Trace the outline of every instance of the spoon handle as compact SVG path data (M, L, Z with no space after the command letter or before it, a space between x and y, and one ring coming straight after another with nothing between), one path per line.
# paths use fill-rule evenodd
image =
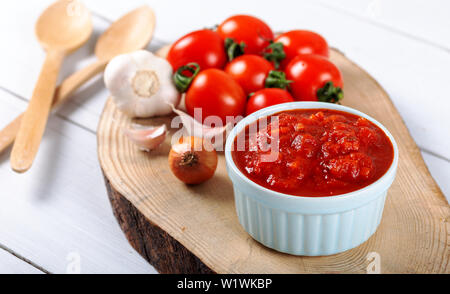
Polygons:
M96 75L103 71L107 63L106 61L99 61L99 60L72 74L61 83L59 87L56 88L54 95L52 108L56 107L61 103L65 101L73 92L90 79ZM10 146L14 141L19 130L20 126L24 113L19 115L4 128L0 132L0 154Z
M45 61L31 99L22 119L17 137L11 153L10 161L12 169L17 172L22 173L26 171L31 167L38 149L45 129L55 90L58 75L65 53L60 51L48 51Z

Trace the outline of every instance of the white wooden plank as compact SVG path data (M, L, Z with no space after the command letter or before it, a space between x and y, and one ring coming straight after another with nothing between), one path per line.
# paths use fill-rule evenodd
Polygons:
M422 152L422 155L433 177L436 181L439 186L446 197L448 203L450 203L450 162L429 154L430 153Z
M368 21L372 21L382 25L389 29L398 31L424 41L432 43L450 51L450 18L448 17L450 12L450 2L445 0L429 0L425 1L419 0L398 0L394 1L384 0L342 0L338 1L328 0L315 0L310 3L322 3L336 9L346 11L355 17L364 18Z
M116 19L127 11L145 3L155 8L157 19L155 35L156 40L171 41L192 30L214 25L230 15L237 13L250 13L262 17L277 31L299 28L315 30L324 35L332 46L337 47L363 67L377 79L390 95L405 121L417 143L421 146L450 159L450 137L441 135L450 131L450 121L446 119L447 113L450 109L450 101L442 93L442 88L449 83L450 76L444 74L450 66L450 54L439 49L358 19L350 17L344 13L313 4L309 2L280 0L275 7L267 2L230 0L225 2L209 1L182 1L130 0L114 6L107 0L85 1L92 10L111 19ZM31 9L22 9L23 5L17 4L12 7L13 11L1 10L0 15L0 22L5 38L10 39L9 46L0 47L0 63L13 65L0 68L0 85L12 90L26 97L30 95L43 58L43 53L34 39L32 28L41 8L45 6L41 0L38 4L26 0L27 5L32 5ZM94 130L99 119L94 115L100 113L107 95L100 80L89 90L75 97L73 104L65 107L61 113L76 122ZM66 63L67 73L88 61L80 60L90 50L80 51L77 61L73 60L74 64ZM96 26L105 28L108 24L96 17ZM14 31L5 29L20 23Z
M16 174L10 170L7 151L0 156L0 179L2 190L0 197L0 243L49 271L55 273L65 273L73 258L79 256L81 260L81 273L155 273L154 269L140 256L130 246L119 227L113 215L107 196L96 154L96 138L94 134L54 116L50 121L37 157L31 170L25 174ZM26 106L24 102L4 92L0 92L0 123L4 124Z
M43 274L43 272L15 256L8 252L0 248L0 274Z

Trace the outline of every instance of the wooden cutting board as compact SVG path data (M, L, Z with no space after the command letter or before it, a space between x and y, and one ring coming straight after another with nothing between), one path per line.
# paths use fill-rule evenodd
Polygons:
M139 151L123 134L122 130L134 122L149 125L170 124L170 118L159 118L144 120L132 120L117 110L111 100L107 101L98 129L98 155L115 216L133 247L161 273L366 273L368 266L379 262L381 273L450 273L449 256L450 207L429 172L413 139L387 94L373 78L337 50L332 50L330 59L342 70L345 85L343 104L369 114L387 127L395 138L398 144L400 155L397 177L389 191L381 223L376 233L366 242L358 247L336 255L321 257L301 257L280 253L267 248L253 240L240 226L235 210L232 185L227 175L224 156L220 154L217 172L209 182L196 186L186 186L174 177L168 167L169 137L159 149L149 153ZM164 57L168 48L163 48L158 54Z

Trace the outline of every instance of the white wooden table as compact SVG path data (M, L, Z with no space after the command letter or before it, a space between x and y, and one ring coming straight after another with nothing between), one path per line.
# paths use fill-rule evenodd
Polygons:
M157 18L157 28L150 49L155 49L193 30L214 25L232 14L245 13L256 15L268 22L275 31L303 28L316 31L325 36L331 46L338 48L374 76L390 95L416 141L431 172L448 199L450 194L450 98L448 93L450 60L450 1L369 0L271 1L248 1L237 0L219 1L186 1L130 0L124 1L84 0L93 13L95 32L89 43L65 61L61 79L92 61L95 41L111 22L130 10L142 4L147 4L154 8ZM56 112L51 118L37 158L30 172L20 175L13 173L9 165L9 152L0 155L0 273L155 273L154 269L130 247L113 216L97 159L95 134L99 116L108 95L99 76L75 94L73 98ZM21 111L25 109L44 59L44 53L34 37L34 24L41 11L54 0L2 1L0 12L0 34L3 41L0 47L0 127L4 126Z

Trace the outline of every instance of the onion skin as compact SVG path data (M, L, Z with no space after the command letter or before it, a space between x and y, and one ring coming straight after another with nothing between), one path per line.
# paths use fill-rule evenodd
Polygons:
M200 184L210 179L214 174L217 167L218 159L217 154L210 142L201 138L193 137L182 137L179 142L173 145L169 154L169 166L174 175L181 181L187 184Z

